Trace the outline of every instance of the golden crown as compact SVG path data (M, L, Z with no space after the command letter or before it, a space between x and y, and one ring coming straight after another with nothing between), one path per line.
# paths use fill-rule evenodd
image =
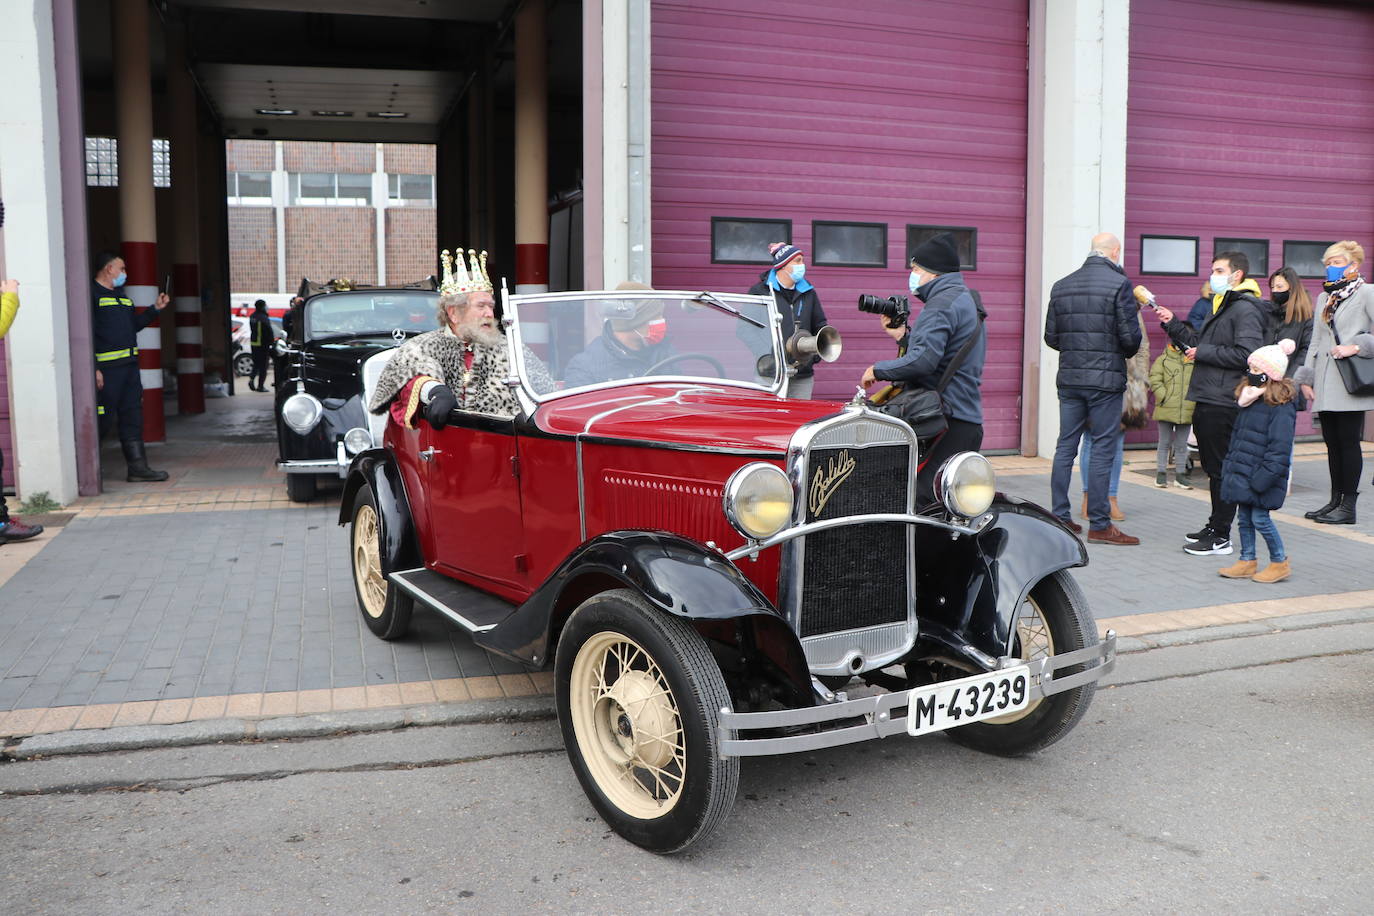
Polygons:
M468 249L466 264L461 247L455 251L456 257L447 250L441 251L442 278L437 290L443 295L465 294L476 291L493 291L493 286L488 276L486 267L487 251L482 251L479 255L474 249Z

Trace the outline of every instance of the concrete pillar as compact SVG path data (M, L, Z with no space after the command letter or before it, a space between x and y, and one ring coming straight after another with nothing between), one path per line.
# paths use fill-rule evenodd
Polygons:
M173 289L167 292L172 296L175 315L178 410L183 414L196 414L205 412L203 341L199 267L198 171L197 138L197 102L185 50L185 37L182 23L173 21L167 30L168 48L167 90L171 119L170 143L175 234L173 242Z
M548 288L548 135L546 13L543 3L524 3L518 11L515 20L515 254L515 292L520 293L546 292Z
M46 491L56 501L67 504L78 495L73 398L73 359L69 340L68 301L77 300L89 311L88 279L79 286L68 287L63 146L82 142L63 133L61 116L64 105L79 104L79 88L67 82L59 89L58 69L74 66L76 47L71 2L65 0L57 12L53 0L12 0L0 5L0 59L8 62L5 90L0 93L0 184L4 187L6 272L21 282L19 316L6 338L12 393L13 460L19 491L25 495ZM89 349L82 372L93 391Z
M376 282L380 287L387 284L387 248L386 213L389 197L388 178L386 172L383 144L378 142L375 146L375 164L371 182L376 234ZM408 282L402 279L398 282Z
M1080 266L1089 253L1091 236L1106 230L1124 238L1129 27L1129 0L1032 0L1030 30L1030 119L1028 159L1028 201L1022 441L1022 454L1052 456L1059 429L1055 379L1059 355L1043 344L1045 306L1053 283Z
M121 253L127 265L128 278L125 290L140 312L153 305L158 294L156 224L152 161L153 138L148 11L147 0L112 0L111 11L113 47L117 49L114 77L117 121L118 171L121 229ZM161 332L157 321L138 333L139 361L143 387L143 429L146 442L165 441L165 425L162 395Z

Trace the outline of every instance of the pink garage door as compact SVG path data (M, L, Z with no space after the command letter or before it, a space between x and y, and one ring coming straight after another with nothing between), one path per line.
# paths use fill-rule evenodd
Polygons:
M856 311L858 294L906 295L907 225L976 227L976 268L965 275L988 306L990 351L983 384L986 448L1011 449L1018 447L1022 359L1027 97L1027 0L853 0L838 17L826 6L792 0L763 4L696 0L652 4L652 217L653 281L662 288L746 289L757 280L761 265L713 262L712 218L790 220L792 240L809 253L808 279L816 285L829 319L845 338L841 361L817 369L816 396L848 400L865 366L896 353L872 316ZM886 230L869 267L819 265L812 227L816 221L845 224L820 230L848 239L848 224L875 224L854 229L854 238L870 241Z
M1354 238L1374 251L1374 13L1366 2L1320 3L1265 0L1132 0L1127 161L1127 270L1172 307L1186 308L1196 299L1214 253L1231 238L1267 255L1267 269L1255 268L1262 290L1267 274L1285 265L1285 242L1290 261L1323 246L1291 244ZM1143 275L1141 271L1141 235L1198 237L1198 273L1186 276ZM1153 354L1163 346L1157 323L1151 321ZM1311 433L1310 415L1300 415L1299 433ZM1304 281L1313 299L1320 290L1320 279ZM1224 52L1207 53L1224 36ZM1154 442L1152 430L1134 437Z

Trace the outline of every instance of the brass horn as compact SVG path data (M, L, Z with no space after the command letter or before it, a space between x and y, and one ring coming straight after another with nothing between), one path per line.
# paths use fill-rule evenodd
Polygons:
M819 357L824 362L835 362L842 352L842 342L840 333L829 325L823 327L813 336L799 329L789 338L785 345L785 352L789 363L797 364L813 356Z

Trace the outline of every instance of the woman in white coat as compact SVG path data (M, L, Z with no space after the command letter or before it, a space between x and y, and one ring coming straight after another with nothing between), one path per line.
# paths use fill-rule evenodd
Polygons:
M1365 412L1374 408L1374 396L1351 396L1344 384L1335 360L1374 356L1374 289L1360 273L1365 250L1354 241L1339 241L1325 251L1326 280L1318 302L1307 359L1294 376L1317 413L1327 450L1332 496L1328 504L1304 515L1323 524L1355 524L1359 476L1362 472L1361 442Z

